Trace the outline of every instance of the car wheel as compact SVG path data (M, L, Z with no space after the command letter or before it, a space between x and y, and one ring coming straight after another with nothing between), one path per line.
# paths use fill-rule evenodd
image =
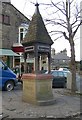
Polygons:
M5 86L5 90L8 91L10 91L14 89L14 85L13 81L9 81L7 82L6 82Z

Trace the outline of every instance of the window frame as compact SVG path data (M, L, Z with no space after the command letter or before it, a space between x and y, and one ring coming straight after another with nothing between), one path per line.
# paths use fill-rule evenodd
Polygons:
M2 14L2 24L9 25L10 25L10 17L11 16L7 15Z

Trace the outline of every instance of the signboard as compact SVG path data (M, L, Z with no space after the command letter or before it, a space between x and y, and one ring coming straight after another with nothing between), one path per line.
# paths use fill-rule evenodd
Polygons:
M30 47L25 47L25 52L30 51L34 51L34 46L28 46Z
M43 46L45 45L41 46L43 45L39 45L38 48L39 51L48 52L50 51L50 47L48 46Z

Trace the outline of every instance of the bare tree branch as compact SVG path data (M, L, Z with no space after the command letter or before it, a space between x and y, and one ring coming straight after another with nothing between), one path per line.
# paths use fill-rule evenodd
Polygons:
M73 37L74 37L77 31L82 23L82 20L81 20L79 25L78 25L76 29L73 33Z
M69 39L64 31L63 34L64 35L65 39L69 40Z
M63 23L57 22L53 20L46 19L46 22L48 22L47 25L51 23L52 24L56 25L60 25L65 28L67 29L66 25L65 27L65 22Z
M74 38L79 28L82 23L82 16L80 16L80 14L82 11L82 10L78 10L78 8L75 4L75 1L73 0L65 0L65 2L62 2L62 5L61 2L59 2L56 4L51 0L52 5L55 7L56 11L57 12L53 12L51 13L55 13L54 16L55 16L56 13L56 16L55 19L47 19L45 20L49 23L47 24L51 24L55 26L56 25L61 27L60 30L56 31L55 30L51 31L52 35L56 35L54 34L58 35L58 32L61 34L54 39L57 40L61 38L63 35L65 39L69 41L71 54L71 64L72 80L71 87L71 91L74 92L76 91L76 70L75 55L75 47L74 49L75 45ZM60 15L61 14L65 17L61 17ZM61 29L64 28L63 30ZM58 11L58 15L57 13Z
M70 2L70 5L75 1L73 0Z
M61 31L51 31L48 33L53 33L53 32L57 34L64 33Z
M63 10L56 5L58 4L54 4L52 0L51 1L51 2L53 5L54 6L61 12L64 14L62 15L67 15L62 11Z
M58 37L53 40L56 41L64 36L62 35Z

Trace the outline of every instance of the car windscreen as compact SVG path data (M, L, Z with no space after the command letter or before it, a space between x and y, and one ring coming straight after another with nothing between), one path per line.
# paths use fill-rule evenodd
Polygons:
M58 72L58 76L59 76L63 77L64 75L62 71L60 71Z
M64 73L61 71L51 71L51 74L54 76L64 77Z
M54 76L58 76L58 72L56 71L51 71L51 74Z

